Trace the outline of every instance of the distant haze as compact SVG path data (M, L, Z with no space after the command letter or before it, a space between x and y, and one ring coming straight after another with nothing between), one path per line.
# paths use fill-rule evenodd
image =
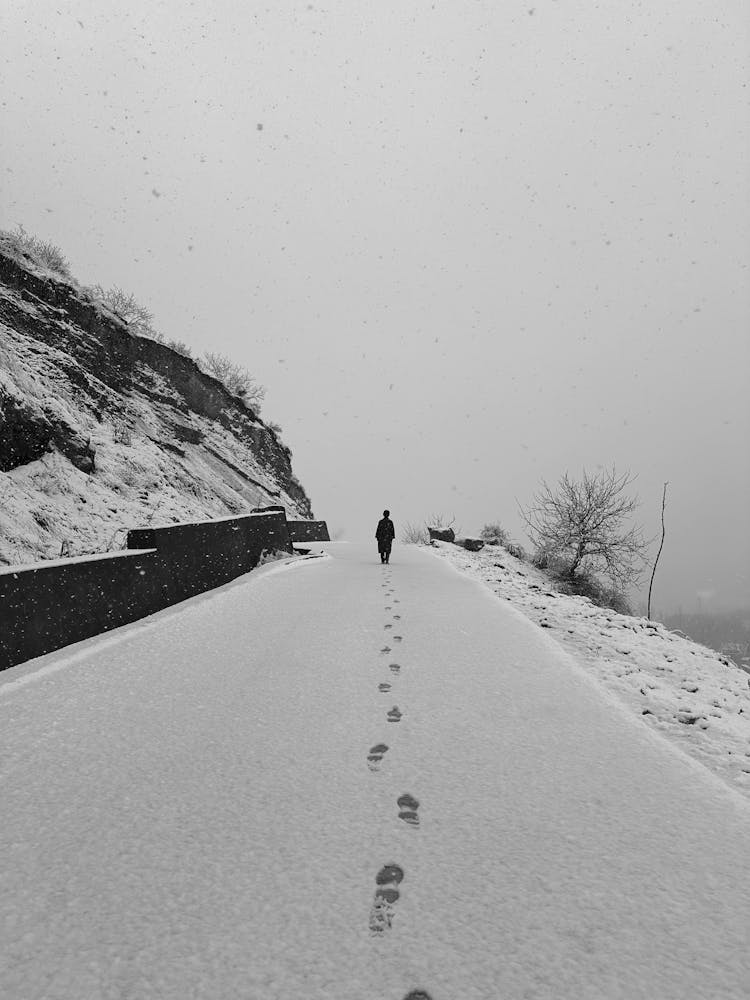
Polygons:
M121 285L154 311L158 328L194 348L229 353L269 387L263 415L279 422L316 514L350 538L372 534L383 507L390 507L397 527L442 511L469 532L498 519L524 543L515 501L527 503L541 479L613 465L636 474L646 532L658 533L662 482L669 480L666 539L654 599L660 609L750 604L750 336L750 187L748 89L750 22L742 0L713 4L691 0L592 3L579 0L275 3L132 1L125 5L29 1L6 6L3 18L1 226L20 224L63 248L80 282Z

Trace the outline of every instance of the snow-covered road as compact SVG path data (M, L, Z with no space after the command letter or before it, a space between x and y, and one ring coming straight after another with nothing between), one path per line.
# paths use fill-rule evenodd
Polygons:
M332 558L273 565L153 618L0 675L0 995L9 998L230 1000L460 1000L626 998L747 998L750 979L750 808L740 796L627 713L534 624L427 552L397 546L391 566L381 567L374 549L340 543L327 546Z

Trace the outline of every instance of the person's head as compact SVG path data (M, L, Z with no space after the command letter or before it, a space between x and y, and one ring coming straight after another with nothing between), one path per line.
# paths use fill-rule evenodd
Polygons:
M386 509L386 510L383 511L383 516L385 517L389 517L390 513L390 511Z

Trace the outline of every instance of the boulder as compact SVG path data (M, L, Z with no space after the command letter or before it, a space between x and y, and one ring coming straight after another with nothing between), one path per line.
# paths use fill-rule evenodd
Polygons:
M451 543L455 542L455 532L450 528L443 529L439 528L428 527L430 542L437 540L440 541L451 542Z
M479 551L484 547L485 543L483 539L465 537L467 538L461 538L456 540L456 544L461 546L467 550L474 552Z

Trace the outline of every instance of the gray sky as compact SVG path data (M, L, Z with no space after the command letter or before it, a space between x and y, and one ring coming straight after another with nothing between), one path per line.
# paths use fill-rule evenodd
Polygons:
M233 356L269 387L263 415L280 423L316 513L352 538L371 533L384 505L399 525L438 512L454 516L466 532L498 519L524 542L515 503L528 501L541 479L611 465L635 473L648 533L658 531L662 482L669 479L668 532L654 596L657 609L749 603L750 393L750 153L748 103L750 27L742 0L713 5L697 0L526 0L268 2L133 0L110 14L107 3L20 1L0 16L3 36L1 226L22 225L63 248L79 281L121 285L150 307L165 335Z

